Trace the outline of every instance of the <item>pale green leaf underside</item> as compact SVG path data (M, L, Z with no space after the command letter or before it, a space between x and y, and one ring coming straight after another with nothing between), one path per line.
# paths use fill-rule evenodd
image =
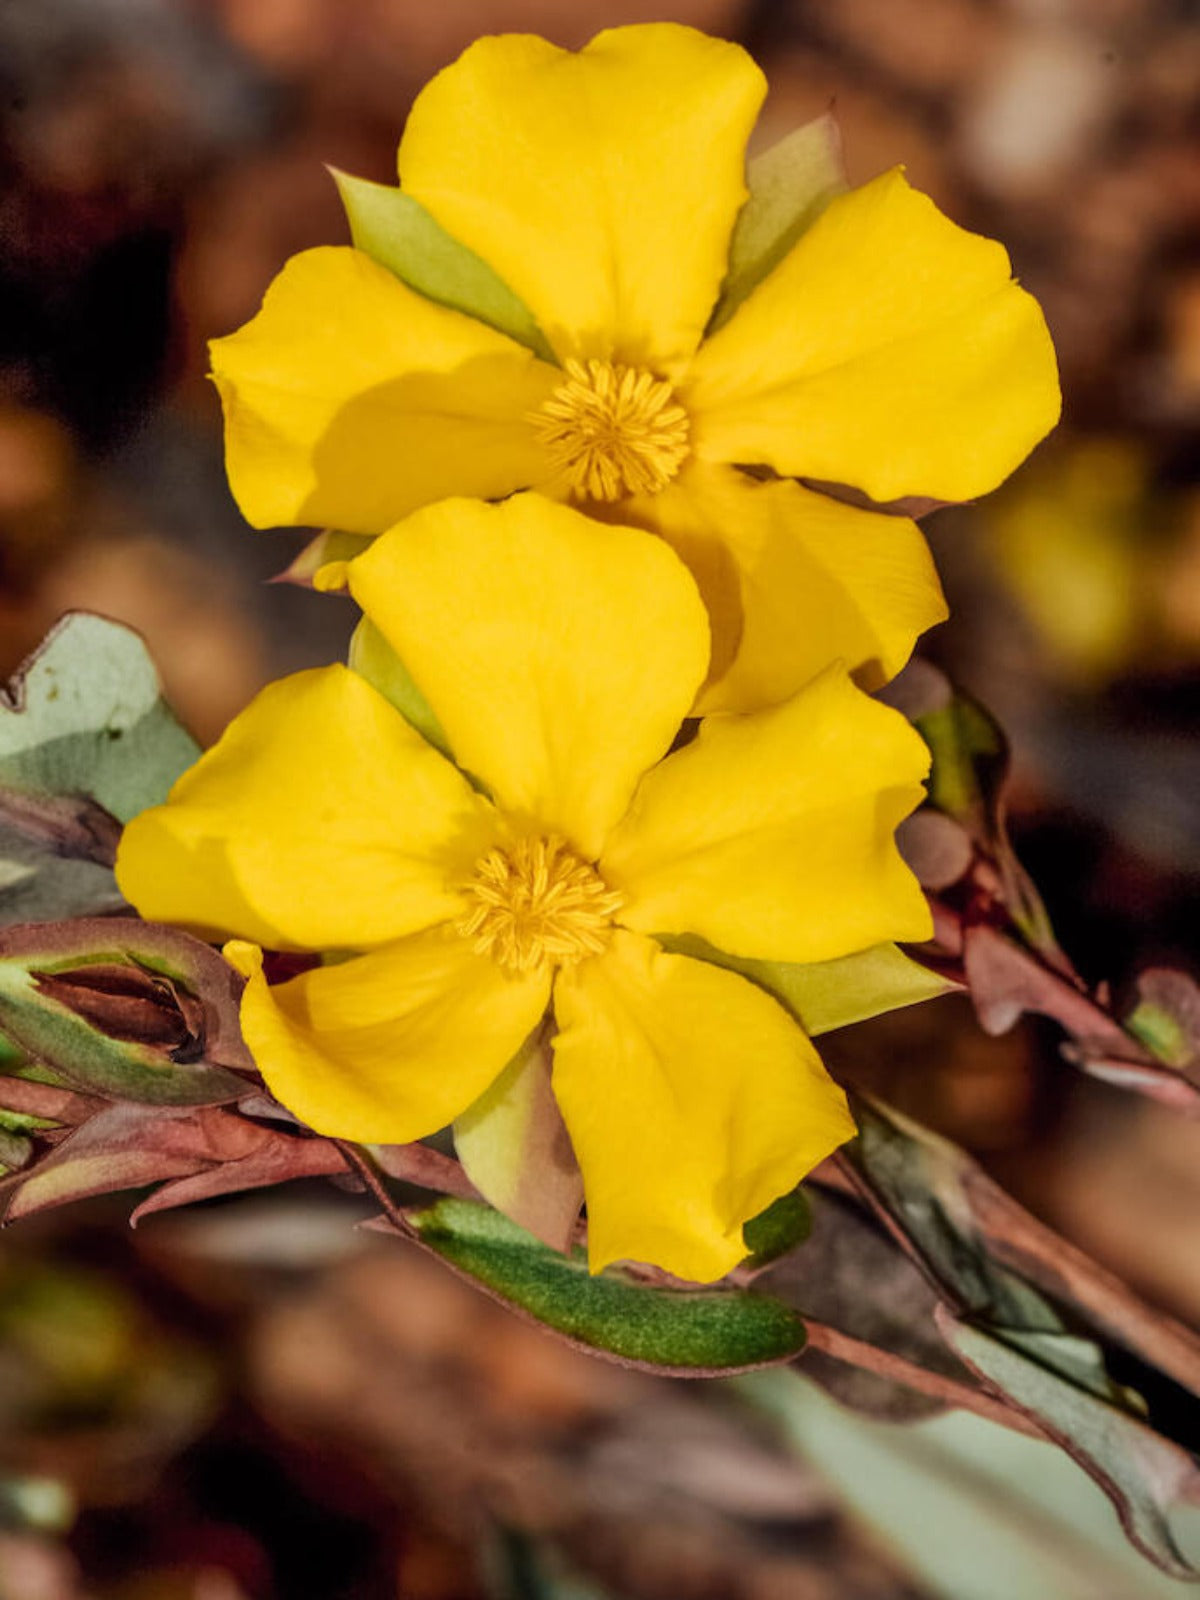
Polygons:
M175 779L198 758L199 749L161 699L158 675L141 639L132 630L96 615L72 613L51 633L24 673L15 707L0 705L0 787L31 795L90 796L122 823L142 810L162 802Z
M658 942L671 951L704 960L740 973L776 997L791 1011L811 1037L948 993L957 986L910 959L892 943L884 943L847 956L820 963L799 964L738 958L717 949L695 935L658 935Z
M449 742L428 702L412 678L403 662L377 627L364 616L352 634L348 655L348 665L389 701L392 705L426 741L452 760Z
M813 224L832 198L849 188L841 157L840 140L834 118L827 114L795 130L747 165L748 198L739 214L731 240L727 273L708 331L719 328L783 258L803 232Z
M544 360L554 361L552 350L528 308L483 259L451 236L416 200L399 189L330 169L346 211L354 246L388 269L418 294L484 322L532 350Z

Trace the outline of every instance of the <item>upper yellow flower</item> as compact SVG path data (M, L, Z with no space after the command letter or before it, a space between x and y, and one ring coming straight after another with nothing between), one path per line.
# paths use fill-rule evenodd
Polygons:
M274 948L356 954L269 988L253 945L230 949L249 977L241 1016L246 1040L272 1092L319 1133L370 1142L409 1142L471 1112L553 1007L553 1088L584 1176L593 1269L620 1257L652 1262L697 1281L722 1275L744 1254L741 1227L854 1131L843 1099L799 1025L768 991L725 967L663 949L660 938L691 933L732 958L808 963L931 932L928 906L893 844L894 827L920 800L928 753L908 723L831 669L782 705L741 718L708 718L693 741L667 754L708 667L708 623L693 581L667 546L637 530L604 526L533 494L495 505L453 500L413 515L350 565L350 588L425 694L454 763L427 742L362 676L340 665L297 674L266 688L159 806L126 828L116 866L121 889L143 915Z
M605 31L575 55L530 35L483 38L427 86L414 105L398 154L403 193L462 247L453 269L494 270L529 319L524 342L425 296L358 249L324 247L294 257L271 287L259 316L213 348L214 372L226 410L229 481L252 524L311 523L376 536L413 509L452 494L498 498L528 486L664 536L693 571L713 620L713 653L701 710L744 709L779 701L836 656L885 678L901 667L918 635L946 612L920 530L907 519L856 509L800 486L794 478L853 486L881 503L908 496L960 501L994 487L1056 421L1059 400L1053 351L1038 305L1012 281L1004 248L955 226L895 170L800 217L746 194L744 151L766 84L742 49L674 24L652 24ZM731 238L754 249L730 277Z

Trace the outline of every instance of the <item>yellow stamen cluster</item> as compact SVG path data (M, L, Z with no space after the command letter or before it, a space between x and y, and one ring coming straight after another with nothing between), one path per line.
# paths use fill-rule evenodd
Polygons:
M593 866L584 861L561 836L522 838L506 848L494 847L478 861L467 891L470 909L457 926L460 933L473 941L474 948L514 973L526 973L543 964L568 964L599 953L608 944L613 916L622 903L622 896L608 889Z
M645 370L600 360L566 361L567 379L531 418L555 465L566 477L576 497L611 502L629 495L657 495L674 477L688 452L689 420L669 384Z

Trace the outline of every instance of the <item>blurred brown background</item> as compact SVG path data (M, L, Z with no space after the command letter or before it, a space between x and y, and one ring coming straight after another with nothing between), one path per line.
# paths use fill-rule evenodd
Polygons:
M480 32L529 29L577 46L603 25L671 17L744 42L771 78L762 143L835 105L856 182L900 161L956 220L1005 241L1019 276L1043 303L1061 356L1065 425L1000 494L928 521L955 615L927 648L1000 715L1016 747L1015 835L1067 948L1087 977L1120 985L1149 960L1197 966L1200 893L1200 16L1191 0L606 0L0 0L0 669L10 671L64 609L84 606L130 622L146 635L176 707L206 742L269 676L340 654L351 622L341 602L262 582L287 564L298 536L245 530L223 483L218 402L206 378L205 341L244 322L289 253L346 236L327 163L389 181L402 120L417 88ZM560 1352L421 1265L346 1245L349 1218L309 1196L278 1215L221 1208L124 1238L119 1205L29 1226L1 1255L0 1399L12 1485L34 1483L41 1510L0 1512L13 1527L75 1522L73 1558L48 1538L0 1533L0 1600L81 1596L449 1596L481 1593L479 1550L488 1545L494 1593L568 1595L524 1564L530 1528L552 1535L615 1594L918 1594L809 1478L675 1395ZM946 1000L831 1042L833 1063L973 1148L1028 1202L1176 1312L1200 1322L1200 1127L1078 1077L1059 1061L1051 1029L985 1040L964 1003ZM724 1463L709 1485L654 1478L654 1529L614 1492L621 1474L594 1444L616 1437L632 1461L656 1460L678 1430L699 1429L690 1461ZM391 1401L377 1410L360 1373L378 1360L391 1372ZM781 1503L791 1541L757 1537ZM730 1483L756 1484L731 1512Z

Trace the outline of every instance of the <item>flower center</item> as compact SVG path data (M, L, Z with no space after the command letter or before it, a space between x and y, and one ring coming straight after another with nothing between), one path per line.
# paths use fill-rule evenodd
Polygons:
M543 963L568 964L603 950L609 939L613 916L622 903L622 896L608 889L594 868L575 853L562 837L555 835L541 838L523 838L507 848L493 847L478 861L467 891L469 910L456 929L472 941L477 953L490 956L509 971L525 974Z
M532 416L538 433L577 497L613 502L627 495L657 494L673 479L688 451L689 421L668 383L645 370L600 360L566 361L567 379Z

